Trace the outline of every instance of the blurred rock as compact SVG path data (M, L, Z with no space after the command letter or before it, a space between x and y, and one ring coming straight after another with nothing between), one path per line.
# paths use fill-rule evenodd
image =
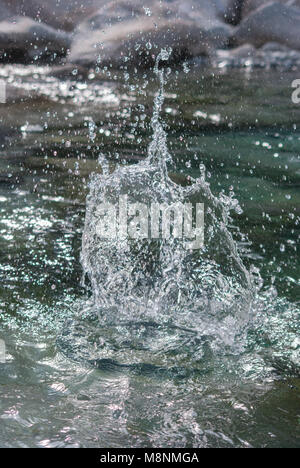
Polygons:
M0 56L2 61L12 61L25 62L29 60L47 57L51 57L54 55L61 56L65 55L71 44L71 38L68 33L54 29L42 23L36 23L32 18L18 16L0 22Z
M226 49L228 45L235 47L245 44L260 47L267 43L273 43L273 52L281 50L279 45L294 49L299 49L300 0L147 0L143 2L136 0L0 0L0 60L30 63L40 60L51 62L57 57L62 57L71 49L67 65L56 69L52 68L49 73L60 78L84 77L86 73L79 67L110 66L152 66L155 57L161 48L173 48L172 62L176 62L196 57L201 60L214 55L216 49ZM233 58L235 53L243 55L246 50L229 53ZM73 74L75 64L78 68L78 76ZM228 24L239 25L234 29Z
M235 25L239 24L239 23L253 12L259 8L271 3L271 0L228 0L226 5L224 9L224 20L229 23ZM288 6L295 6L300 7L300 0L276 0L280 3L285 4Z
M267 5L271 1L269 0L242 0L242 10L241 14L242 18L246 18L248 16L254 11L263 6ZM278 0L278 3L286 4L288 6L300 6L300 0Z
M89 66L96 64L118 66L122 64L147 65L152 65L155 55L163 48L172 48L173 52L172 59L178 61L201 55L210 55L216 48L225 46L231 33L231 28L220 21L218 15L224 3L214 0L193 0L162 2L155 0L149 0L146 7L139 1L128 2L121 0L110 2L78 26L72 46L69 61Z
M241 23L234 31L232 40L235 45L241 45L246 43L250 43L259 48L268 42L276 42L287 46L293 49L300 50L300 8L284 5L278 2L269 2L268 4L259 8L253 12L245 19Z
M0 18L3 20L12 16L25 16L30 17L37 21L40 21L53 27L70 31L74 29L78 22L91 14L107 2L104 0L29 0L0 0Z

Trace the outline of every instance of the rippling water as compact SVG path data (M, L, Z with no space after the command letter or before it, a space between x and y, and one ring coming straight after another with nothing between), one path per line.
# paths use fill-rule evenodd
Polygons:
M157 283L171 275L173 287L171 294L158 297L160 289L150 284L153 293L146 308L141 288L118 292L117 298L105 283L106 291L96 295L80 286L82 271L80 256L89 175L94 173L89 203L95 203L104 187L115 181L116 175L99 176L98 153L106 155L109 173L121 162L116 194L134 178L136 190L148 189L149 196L155 193L151 178L145 177L145 159L151 136L152 101L158 85L155 77L136 75L123 87L121 77L105 77L105 81L90 77L88 85L49 77L39 68L12 68L8 66L1 69L2 78L39 95L24 101L10 102L0 110L2 146L0 160L0 320L0 338L6 341L6 364L0 364L0 446L59 447L161 446L180 447L292 447L300 445L299 314L299 156L300 138L297 108L289 104L289 88L293 73L286 73L281 81L275 74L239 72L206 76L199 70L169 78L162 115L168 135L168 150L175 162L166 186L182 196L191 194L194 180L196 197L210 206L217 200L224 206L234 191L244 214L233 213L226 227L229 246L217 242L219 225L215 224L215 236L205 253L207 259L189 258L182 277L175 268L156 278ZM233 244L236 248L234 261L229 261L228 252ZM210 223L219 222L220 212L206 220ZM258 86L268 76L264 93ZM145 280L156 282L152 270ZM183 305L177 301L179 289L183 294ZM101 280L95 270L96 292ZM101 304L110 295L109 309ZM106 258L101 252L96 267ZM200 168L206 166L205 180ZM178 285L174 278L185 279Z

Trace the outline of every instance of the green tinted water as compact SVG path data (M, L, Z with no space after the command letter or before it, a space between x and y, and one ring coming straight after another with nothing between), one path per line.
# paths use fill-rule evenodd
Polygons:
M77 446L92 447L128 446L213 447L287 447L300 446L299 314L300 278L299 246L300 186L300 115L298 107L292 104L290 85L298 72L238 72L203 76L200 70L170 78L164 116L176 167L171 169L176 180L186 184L186 176L199 177L199 163L204 163L212 190L215 194L233 189L244 211L232 221L234 233L237 226L247 237L239 241L245 263L259 267L264 281L259 307L262 325L249 332L247 348L239 355L214 353L206 342L183 331L156 329L151 325L133 324L129 330L121 324L118 331L97 324L87 309L88 292L80 287L81 268L79 260L88 179L91 172L100 170L97 163L99 151L110 157L112 170L116 157L128 164L135 163L145 156L150 136L149 123L156 84L151 82L146 86L147 77L132 76L129 84L137 88L123 87L117 79L98 83L93 79L86 85L59 81L44 77L43 70L33 69L29 71L4 67L1 74L45 95L26 101L0 105L0 133L2 147L0 158L0 337L6 344L6 364L0 364L0 446L61 447ZM100 342L107 351L108 360L93 367L93 347ZM111 357L124 360L125 365L121 366L111 361Z

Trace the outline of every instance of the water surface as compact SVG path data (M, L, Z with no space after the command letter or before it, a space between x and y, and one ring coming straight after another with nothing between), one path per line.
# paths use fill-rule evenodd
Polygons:
M209 333L202 332L203 322L188 324L189 310L184 310L176 323L164 320L161 314L146 320L115 316L100 320L90 301L91 292L80 286L82 271L80 256L89 176L94 172L102 172L97 161L100 152L108 158L111 171L120 160L125 166L138 163L145 158L152 131L150 125L157 84L152 75L132 75L125 85L123 75L106 76L99 80L91 75L87 83L63 81L45 75L44 68L1 67L1 76L30 91L31 98L0 106L0 248L0 338L6 342L7 362L0 365L0 446L5 447L140 447L300 447L299 294L300 121L298 107L292 104L290 84L298 72L237 71L209 74L198 68L188 74L172 71L168 82L163 113L169 149L176 164L170 171L178 184L188 184L187 176L200 177L200 163L206 166L206 178L214 195L235 193L244 214L234 214L229 227L246 268L256 267L257 290L249 309L250 324L242 328L234 311L230 308L223 337L233 328L234 341L217 346ZM207 315L203 314L207 322L216 324L220 317Z

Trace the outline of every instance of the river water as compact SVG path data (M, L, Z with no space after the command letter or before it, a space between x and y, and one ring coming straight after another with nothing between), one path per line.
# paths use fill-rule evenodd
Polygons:
M146 279L156 281L146 307L142 281L129 302L128 289L122 290L114 306L102 307L111 291L111 285L98 274L107 259L112 265L116 258L99 255L94 287L82 287L82 262L90 274L91 258L81 254L87 195L91 190L87 206L98 201L98 188L104 179L107 187L117 183L114 174L101 176L101 167L112 173L118 164L121 177L119 187L130 181L137 191L149 145L153 140L153 101L160 86L154 73L133 73L130 77L111 72L99 77L91 73L87 82L63 81L47 75L47 68L7 66L1 68L1 78L32 97L0 104L0 338L5 344L7 362L0 364L0 447L300 447L300 310L299 299L300 115L298 107L291 100L291 85L298 71L232 70L205 71L199 66L186 70L169 70L161 116L168 149L173 161L169 169L170 179L180 192L197 180L199 185L196 198L212 207L217 199L226 211L227 200L237 199L241 209L233 210L226 226L227 248L216 235L205 260L180 258L185 267L178 275L178 257L169 272L165 267L161 278L153 268ZM167 284L176 283L186 301L173 303ZM155 300L158 281L169 279L161 288L168 293ZM216 219L207 216L208 228L218 233ZM118 271L124 272L125 257L120 257ZM234 262L229 260L232 245L234 249ZM131 250L131 259L141 258Z

